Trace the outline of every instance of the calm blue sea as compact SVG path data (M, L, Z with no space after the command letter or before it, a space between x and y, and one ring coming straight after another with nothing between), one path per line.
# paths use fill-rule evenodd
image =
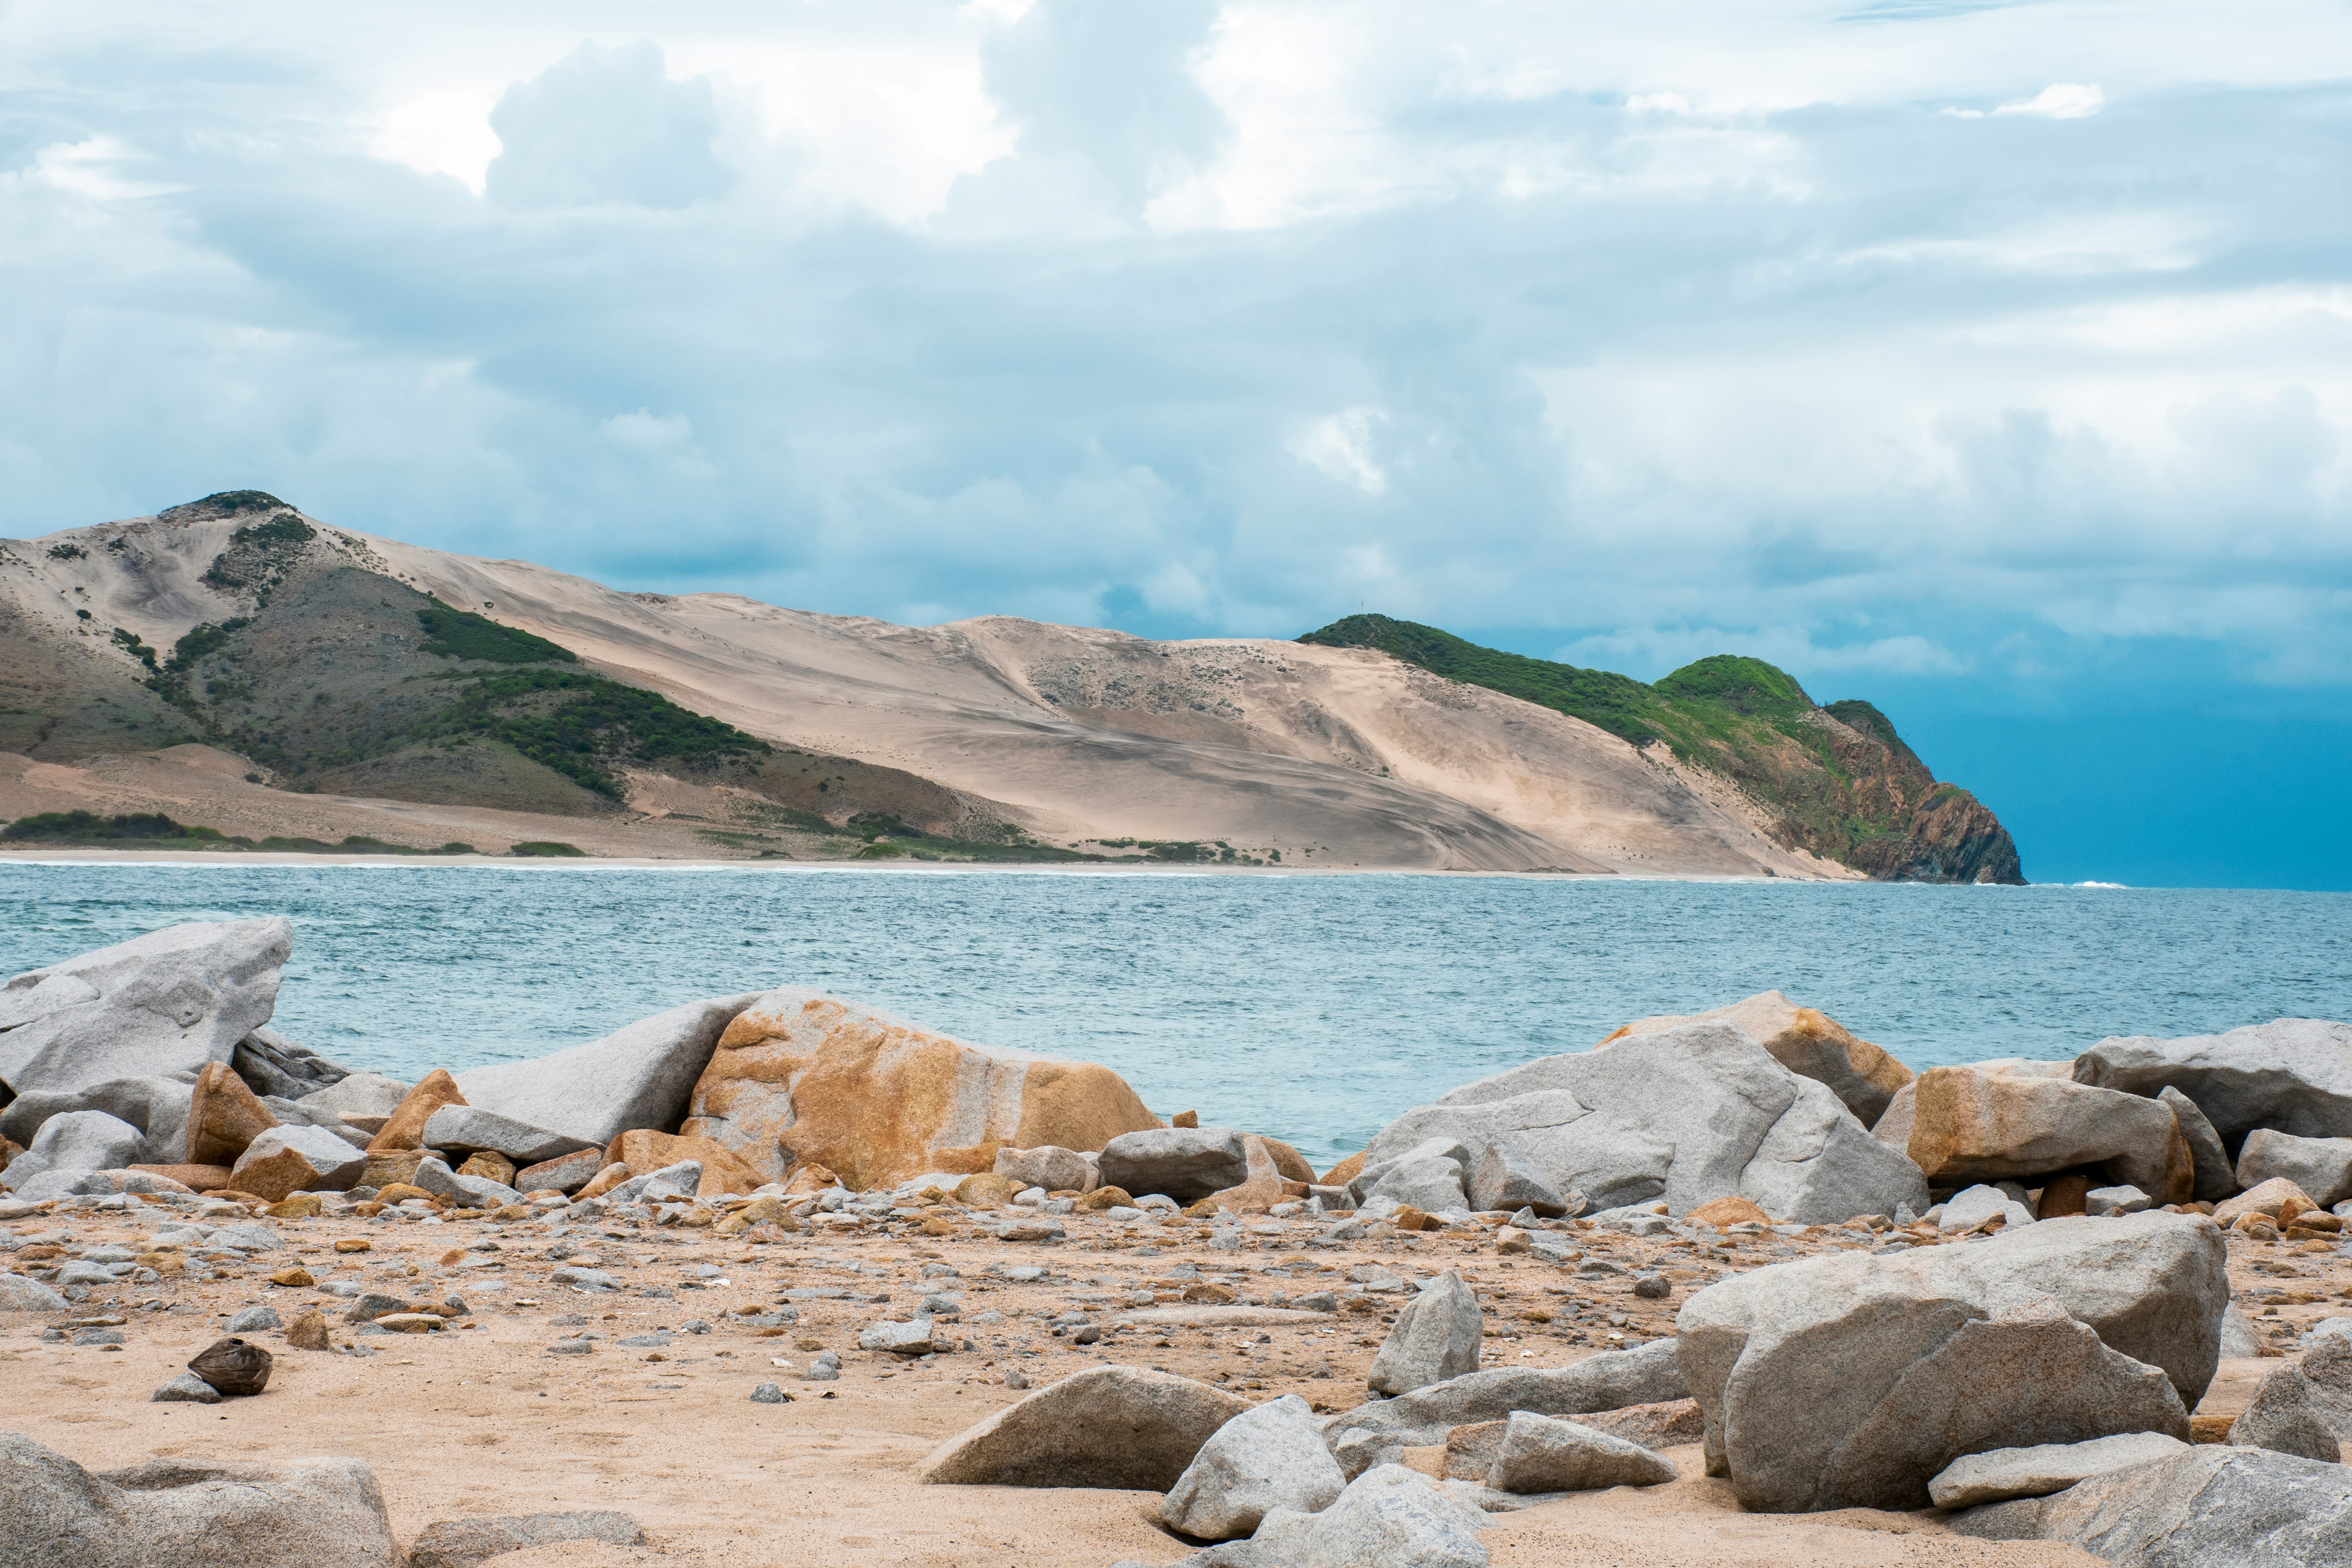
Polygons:
M1625 1020L1719 1005L1769 987L1822 1008L1917 1068L2007 1055L2066 1058L2106 1035L2204 1033L2284 1016L2352 1018L2352 894L1781 883L1723 884L1383 875L1283 877L1126 872L483 866L184 866L0 863L0 974L16 973L173 922L286 913L298 931L276 1026L347 1064L400 1075L539 1055L696 996L803 984L876 1004L966 1038L1108 1063L1163 1114L1182 1109L1290 1139L1318 1163L1350 1151L1405 1106L1539 1054L1588 1047Z

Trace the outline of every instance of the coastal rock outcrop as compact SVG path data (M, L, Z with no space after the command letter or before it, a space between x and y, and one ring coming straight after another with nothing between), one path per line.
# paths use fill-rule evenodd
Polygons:
M229 1063L240 1042L269 1019L274 1008L283 966L291 953L292 927L282 916L260 920L179 925L11 977L0 990L0 1083L18 1096L37 1090L79 1091L112 1079L192 1074L209 1062Z
M1675 1479L1675 1464L1638 1444L1577 1422L1517 1411L1507 1417L1484 1483L1496 1490L1518 1493L1541 1493L1603 1489L1621 1485L1649 1486Z
M1985 1448L2068 1442L2147 1429L2188 1437L2187 1415L2213 1375L2229 1288L2221 1232L2203 1216L2152 1213L2121 1219L2045 1221L1979 1244L1880 1257L1854 1253L1762 1268L1696 1292L1678 1315L1678 1358L1705 1415L1710 1472L1727 1475L1743 1505L1760 1511L1804 1511L1849 1506L1909 1509L1927 1506L1927 1482L1960 1455Z
M1559 1192L1580 1191L1594 1210L1662 1199L1678 1215L1726 1194L1746 1196L1778 1217L1809 1223L1842 1221L1864 1213L1892 1214L1898 1204L1927 1207L1927 1182L1907 1156L1873 1138L1826 1086L1782 1067L1741 1029L1726 1023L1704 1023L1623 1037L1598 1050L1544 1058L1455 1090L1400 1116L1365 1151L1364 1174L1435 1138L1460 1145L1473 1169L1487 1146L1507 1142Z
M1882 1048L1853 1035L1824 1013L1795 1005L1778 990L1758 994L1735 1004L1691 1015L1646 1017L1623 1026L1602 1041L1603 1047L1623 1038L1658 1033L1694 1023L1724 1022L1744 1030L1781 1065L1830 1089L1866 1128L1877 1121L1895 1094L1916 1077L1912 1070Z
M2152 1097L2169 1085L2197 1103L2232 1156L2257 1127L2308 1138L2352 1137L2352 1024L2311 1019L2284 1018L2217 1035L2165 1039L2150 1037L2108 1037L2077 1057L2072 1073L2077 1082Z
M1934 1185L1946 1187L2041 1175L2083 1166L2097 1166L2115 1183L2136 1186L2164 1203L2189 1202L2195 1186L2194 1158L2171 1108L2160 1100L2028 1071L2007 1070L2012 1064L1933 1068L1896 1096L1874 1132L1881 1142L1903 1150Z
M2192 1100L2168 1084L2156 1097L2173 1110L2178 1127L2190 1152L2195 1173L2194 1201L2219 1202L2240 1189L2232 1163L2215 1129Z
M2189 1445L2168 1434L2143 1431L2073 1443L1997 1449L1970 1454L1956 1460L1929 1482L1929 1493L1937 1508L1955 1510L2021 1498L2046 1496L2099 1474L2168 1458L2187 1450Z
M961 1041L871 1007L796 986L740 999L692 1086L682 1132L722 1144L772 1181L803 1161L825 1166L854 1188L886 1186L926 1172L990 1172L998 1148L1053 1145L1081 1152L1099 1150L1119 1134L1160 1125L1128 1084L1106 1067ZM647 1118L632 1125L677 1126Z
M1954 1516L1950 1526L1957 1534L1988 1540L2046 1540L2074 1544L2116 1568L2273 1568L2352 1562L2352 1469L2261 1449L2202 1444L2161 1460L2096 1475L2052 1495L1976 1507Z
M423 1134L425 1145L461 1157L485 1152L499 1154L517 1166L530 1165L596 1147L590 1142L540 1127L473 1105L448 1105L438 1109L428 1118Z
M921 1464L919 1477L926 1483L1102 1488L1166 1491L1174 1487L1213 1434L1251 1407L1247 1400L1175 1374L1117 1365L1088 1369L1036 1390L935 1449Z
M25 1152L13 1160L0 1175L0 1184L13 1191L25 1189L37 1177L54 1173L120 1169L140 1159L145 1139L138 1128L100 1110L81 1110L53 1116L44 1122Z
M0 1432L0 1543L12 1568L399 1568L404 1560L392 1534L382 1493L369 1468L360 1460L320 1458L265 1465L156 1458L120 1470L95 1473L21 1434Z
M677 1126L723 1032L758 996L749 994L686 1004L629 1025L600 1039L530 1059L468 1069L455 1076L466 1104L579 1140L583 1144L606 1145L627 1131L650 1129L667 1131Z

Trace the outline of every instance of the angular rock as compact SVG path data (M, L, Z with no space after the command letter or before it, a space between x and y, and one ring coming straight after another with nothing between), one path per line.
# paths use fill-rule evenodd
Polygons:
M1702 1443L1704 1439L1704 1416L1696 1400L1683 1399L1625 1407L1619 1410L1589 1414L1579 1417L1580 1424L1653 1450Z
M593 1180L607 1164L603 1149L590 1148L530 1165L517 1172L512 1186L524 1193L551 1190L572 1194Z
M1295 1394L1266 1402L1229 1420L1210 1437L1166 1495L1159 1510L1161 1522L1179 1533L1213 1542L1250 1536L1268 1511L1280 1508L1309 1514L1326 1508L1344 1491L1347 1481L1323 1443L1308 1405Z
M403 1559L389 1527L381 1490L365 1463L352 1459L299 1459L274 1465L157 1459L116 1471L94 1473L24 1436L0 1431L0 1524L11 1568L257 1568L296 1563L302 1568L400 1568Z
M1516 1146L1507 1142L1490 1143L1479 1159L1472 1178L1469 1196L1473 1209L1483 1212L1529 1210L1540 1217L1560 1217L1569 1212L1565 1197Z
M2217 1132L2195 1101L2168 1083L2156 1097L2173 1110L2179 1128L2190 1151L2195 1173L2194 1201L2216 1203L2240 1190L2231 1162Z
M1268 1568L1486 1568L1489 1558L1475 1534L1488 1521L1477 1509L1452 1496L1429 1477L1399 1464L1380 1465L1355 1479L1329 1507L1311 1515L1279 1510L1269 1514L1249 1545L1265 1548L1252 1562Z
M1034 1391L934 1450L921 1464L919 1478L926 1483L1103 1488L1165 1491L1173 1487L1215 1430L1250 1407L1246 1400L1177 1375L1125 1366L1104 1366L1081 1372Z
M677 1127L724 1029L758 996L746 994L688 1003L629 1025L601 1039L530 1059L470 1069L456 1077L467 1103L594 1145L606 1145L630 1130Z
M225 1189L229 1185L231 1172L228 1166L142 1163L126 1168L131 1173L154 1177L192 1193L202 1193Z
M2053 1495L1972 1508L1951 1518L1950 1527L1956 1534L1994 1540L2047 1540L2075 1544L2117 1568L2303 1568L2352 1562L2352 1470L2261 1449L2203 1444L2167 1459L2095 1476Z
M2219 1352L2221 1359L2241 1359L2259 1357L2262 1352L2262 1342L2243 1312L2233 1302L2224 1310L2221 1324Z
M2352 1137L2307 1138L2259 1127L2245 1136L2234 1172L2238 1186L2252 1189L2269 1180L2282 1178L2294 1182L2319 1207L2330 1207L2352 1195Z
M515 1167L506 1157L494 1152L483 1151L467 1156L455 1173L459 1178L471 1176L484 1179L510 1192L514 1191Z
M2227 1250L2219 1230L2201 1216L2151 1213L2125 1219L2044 1221L1981 1243L1875 1257L1853 1252L1762 1268L1696 1292L1678 1316L1678 1357L1705 1414L1710 1473L1727 1474L1743 1505L1759 1511L1799 1511L1851 1506L1910 1509L1926 1506L1927 1481L1963 1453L2081 1439L2156 1429L2188 1437L2187 1410L2201 1396L2216 1368L2221 1314L2228 1301Z
M410 1547L410 1568L469 1568L499 1555L573 1541L595 1542L621 1548L646 1545L645 1531L632 1515L614 1511L559 1511L535 1514L437 1521L421 1531Z
M1955 1510L2021 1498L2042 1497L2064 1489L2090 1477L2172 1458L2189 1447L2173 1436L2154 1432L2123 1434L2076 1443L1995 1449L1961 1457L1930 1480L1929 1492L1936 1508Z
M257 1094L299 1100L334 1087L350 1076L349 1069L268 1028L257 1027L236 1046L228 1064Z
M2217 1205L2212 1218L2217 1225L2228 1226L2247 1215L2257 1215L2276 1220L2290 1202L2303 1208L2317 1207L2304 1190L2290 1179L2284 1177L2272 1177Z
M244 1079L224 1064L211 1062L199 1070L193 1089L183 1146L175 1157L179 1162L191 1164L233 1165L255 1139L279 1123L278 1118L265 1107Z
M41 1281L11 1272L0 1272L0 1311L48 1312L68 1310L72 1305L67 1299Z
M1367 1169L1433 1136L1460 1142L1475 1160L1497 1141L1513 1143L1559 1192L1580 1191L1596 1210L1661 1199L1677 1215L1727 1194L1746 1196L1772 1213L1807 1223L1835 1223L1865 1213L1891 1214L1898 1203L1927 1207L1926 1180L1901 1152L1873 1139L1825 1085L1786 1069L1744 1032L1727 1024L1706 1023L1621 1038L1595 1051L1545 1058L1460 1089L1397 1119L1367 1149Z
M1242 1137L1247 1174L1241 1184L1217 1191L1190 1205L1193 1212L1263 1213L1291 1195L1274 1152L1272 1142L1249 1133Z
M147 1141L139 1161L173 1163L181 1160L193 1091L190 1084L161 1076L110 1079L78 1090L39 1090L22 1095L0 1110L0 1144L11 1139L29 1145L42 1125L54 1115L82 1110L100 1110L140 1130Z
M2230 1427L2230 1443L2263 1448L2329 1463L2340 1462L2346 1451L2352 1450L2352 1340L2326 1334L2297 1359L2282 1363L2265 1375L2247 1408Z
M1433 1108L1422 1108L1406 1115L1381 1135L1384 1141L1395 1136L1377 1160L1367 1160L1349 1184L1348 1192L1360 1204L1370 1196L1390 1173L1401 1167L1433 1160L1444 1160L1466 1172L1478 1163L1471 1143L1441 1133L1407 1144L1403 1132L1412 1121L1427 1113Z
M354 1324L371 1322L385 1315L413 1311L416 1309L401 1299L376 1292L365 1292L354 1300L342 1317L344 1321Z
M519 1167L598 1147L594 1142L531 1125L471 1104L442 1106L427 1118L423 1136L424 1145L461 1156L485 1152L498 1153Z
M1433 1446L1443 1442L1454 1427L1503 1419L1517 1410L1569 1417L1687 1398L1690 1393L1672 1340L1659 1340L1633 1350L1604 1352L1557 1368L1514 1367L1475 1372L1386 1400L1371 1401L1323 1420L1324 1437L1346 1474L1360 1475L1387 1448Z
M1139 1196L1158 1194L1185 1205L1244 1184L1250 1173L1243 1134L1225 1128L1139 1129L1114 1136L1102 1146L1099 1162L1100 1181Z
M1772 1216L1759 1205L1748 1199L1734 1195L1727 1195L1697 1206L1684 1217L1691 1221L1707 1224L1725 1230L1738 1224L1772 1224Z
M2193 1158L2170 1107L2152 1099L2059 1079L1964 1067L1930 1068L1910 1089L1908 1134L1901 1145L1934 1185L1948 1186L2039 1175L2079 1166L2098 1166L2116 1184L2134 1185L2169 1203L2188 1202L2196 1184ZM1893 1110L1876 1135L1891 1144L1903 1118Z
M267 1350L239 1338L229 1337L215 1342L186 1363L190 1372L226 1396L251 1396L264 1392L272 1370L272 1358Z
M36 1177L52 1172L85 1172L122 1168L136 1161L143 1151L144 1139L139 1129L102 1111L84 1110L53 1116L44 1122L29 1147L0 1173L0 1185L14 1191L22 1190Z
M971 1043L920 1027L891 1014L798 986L743 999L695 1084L684 1133L715 1140L774 1181L803 1161L822 1164L856 1191L887 1186L929 1171L990 1172L997 1148L1097 1150L1118 1134L1159 1125L1125 1080L1105 1067ZM645 1120L630 1125L671 1125Z
M367 1155L346 1142L318 1127L279 1127L266 1131L255 1138L232 1167L231 1186L275 1203L295 1191L327 1192L347 1190L356 1184L367 1167Z
M453 1076L444 1069L435 1069L411 1088L390 1113L388 1121L371 1138L366 1150L373 1155L390 1155L425 1148L424 1132L432 1116L443 1109L468 1103Z
M274 1309L266 1305L257 1305L239 1311L230 1317L223 1325L225 1331L231 1335L242 1335L282 1327L282 1319Z
M870 1352L884 1352L909 1357L932 1352L938 1346L934 1339L935 1324L929 1317L919 1317L910 1321L886 1321L861 1332L858 1348ZM947 1340L952 1347L952 1334Z
M1825 1085L1865 1128L1876 1122L1895 1093L1914 1079L1914 1073L1885 1050L1856 1037L1818 1010L1795 1005L1779 991L1767 991L1730 1005L1694 1015L1644 1018L1625 1026L1602 1041L1604 1046L1627 1037L1659 1033L1694 1023L1721 1022L1741 1028L1786 1068Z
M686 1160L640 1174L625 1177L603 1194L614 1204L674 1202L690 1199L706 1182L698 1161ZM625 1173L631 1167L622 1163L612 1166L583 1193L593 1194L607 1174L615 1170Z
M1468 1206L1464 1165L1452 1158L1432 1155L1390 1162L1370 1182L1363 1202L1367 1207L1384 1198L1390 1205L1405 1205L1429 1213L1460 1212Z
M2212 1036L2177 1038L2115 1037L2101 1041L2075 1059L2075 1080L2151 1097L2168 1085L2179 1089L2200 1108L2226 1150L2234 1155L2253 1129L2266 1128L2305 1138L2352 1137L2352 1024L2284 1018Z
M2147 1194L2134 1186L2125 1185L2090 1189L2084 1195L2084 1214L2091 1217L2107 1217L2143 1212L2152 1206L2152 1200Z
M157 1388L150 1396L151 1402L168 1403L191 1403L215 1405L222 1402L223 1395L210 1384L192 1373L184 1372Z
M331 1347L331 1331L326 1317L315 1309L302 1311L287 1329L285 1334L286 1343L291 1348L309 1351L324 1351Z
M1946 1233L1972 1230L1999 1216L2008 1226L2033 1223L2034 1215L1999 1187L1979 1184L1954 1194L1943 1206L1943 1213L1936 1219L1938 1230Z
M669 1170L689 1163L697 1167L696 1185L690 1191L697 1195L749 1194L766 1184L756 1168L719 1142L705 1137L669 1134L640 1130L623 1133L604 1152L607 1164L623 1163L633 1176Z
M340 1119L352 1116L392 1118L415 1086L373 1071L357 1070L329 1086L301 1097L300 1102L315 1118Z
M415 1187L447 1205L464 1209L496 1208L518 1201L520 1195L513 1188L485 1176L455 1173L438 1159L428 1158L420 1161L411 1180Z
M1449 1269L1426 1284L1416 1298L1406 1304L1375 1357L1367 1377L1371 1391L1394 1396L1478 1371L1484 1318L1475 1296L1457 1270Z
M208 1062L227 1062L239 1041L269 1018L291 942L291 922L272 919L175 926L13 977L0 990L0 1083L19 1095L37 1090L76 1091L112 1079L193 1073Z
M1497 1490L1524 1494L1604 1489L1621 1485L1648 1486L1675 1479L1675 1466L1643 1446L1572 1421L1518 1411L1509 1415L1484 1484Z
M994 1173L1005 1177L1018 1190L1034 1186L1049 1191L1089 1191L1095 1184L1095 1166L1083 1152L1055 1145L1043 1145L1033 1148L1005 1148L998 1150L993 1163Z

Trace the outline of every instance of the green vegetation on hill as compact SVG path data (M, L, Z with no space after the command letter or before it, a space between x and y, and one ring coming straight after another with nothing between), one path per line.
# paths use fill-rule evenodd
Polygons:
M509 664L552 662L577 663L577 656L561 645L467 611L457 610L435 599L416 616L429 637L422 651L441 658Z
M1311 645L1372 648L1449 679L1495 690L1584 721L1641 747L1662 745L1682 763L1728 778L1769 817L1769 830L1786 847L1804 849L1878 878L1944 881L2021 881L2016 850L2006 830L1967 791L1938 783L1877 709L1856 700L1818 707L1791 676L1762 660L1728 655L1704 658L1649 685L1622 676L1483 647L1437 628L1365 613L1349 616L1297 639Z
M692 713L659 695L589 673L533 668L472 679L457 698L409 727L407 739L445 744L463 737L493 739L595 792L618 801L624 795L616 770L622 766L669 764L690 768L767 754L768 744L720 721Z
M140 813L102 816L83 810L27 815L0 829L0 840L76 845L154 844L163 847L182 843L223 843L225 837L214 828L184 825L162 813Z

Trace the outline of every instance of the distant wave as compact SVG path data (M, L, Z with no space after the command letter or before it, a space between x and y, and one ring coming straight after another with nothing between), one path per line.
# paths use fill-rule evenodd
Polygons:
M2092 880L2086 880L2069 885L2076 888L2090 889L2128 889L2128 884Z

